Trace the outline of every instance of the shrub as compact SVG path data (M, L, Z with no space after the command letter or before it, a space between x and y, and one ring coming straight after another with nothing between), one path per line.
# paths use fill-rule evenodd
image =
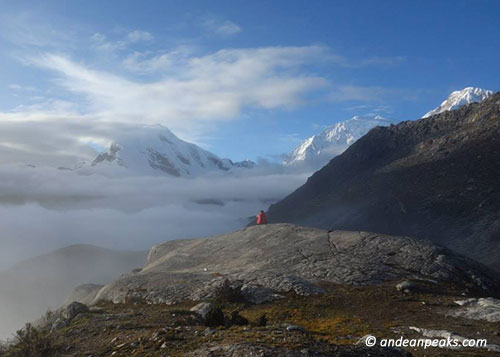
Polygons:
M207 313L204 320L205 326L209 327L213 327L222 326L225 324L225 317L223 312L221 308L219 307L212 307Z
M238 311L233 311L235 312L232 312L230 321L229 322L230 325L235 325L239 326L248 325L249 323L248 319L240 315Z
M256 323L257 325L258 326L263 327L267 325L267 320L268 322L266 315L267 314L262 314L258 319Z
M12 344L7 349L5 356L13 356L46 357L54 355L55 351L51 340L47 333L34 328L31 324L26 324L24 328L17 331Z
M4 343L0 341L0 357L5 356L7 351L7 347Z

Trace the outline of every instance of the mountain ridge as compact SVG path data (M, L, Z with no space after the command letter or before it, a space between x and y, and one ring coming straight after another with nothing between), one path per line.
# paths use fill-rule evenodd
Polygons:
M194 144L180 139L171 131L162 125L136 127L134 131L123 134L111 143L108 149L98 154L90 165L83 165L87 169L98 169L106 167L121 167L133 172L141 174L164 174L175 177L194 177L211 172L227 172L232 170L252 168L256 164L249 160L234 162L229 159L221 159L216 155Z
M446 111L437 115L415 121L408 121L388 127L379 127L372 130L308 179L306 183L281 201L269 207L268 216L270 222L285 222L331 229L364 230L397 235L401 234L430 239L492 266L500 267L500 261L490 254L491 250L500 248L500 218L496 202L500 202L497 182L500 172L498 166L492 163L500 162L499 142L500 134L500 94L496 93L481 103L473 103L453 111Z
M289 154L283 162L284 166L305 166L318 169L328 162L331 158L341 153L354 142L375 126L383 125L390 125L393 121L378 115L363 115L361 116L355 116L327 127L319 133L304 140Z
M349 119L328 126L319 133L312 136L304 140L289 154L284 158L283 165L287 167L300 167L317 170L326 164L334 157L340 154L344 151L352 144L376 126L387 126L398 123L397 121L383 117L377 114L369 114L365 115L357 115ZM462 106L483 101L493 94L493 91L475 87L467 87L460 90L454 91L437 107L425 114L422 118L424 118L447 111L458 109Z
M426 118L430 116L435 115L447 111L458 109L459 107L473 103L477 103L482 101L493 95L493 91L475 87L467 87L461 90L454 91L437 107L431 110L422 116L422 118Z

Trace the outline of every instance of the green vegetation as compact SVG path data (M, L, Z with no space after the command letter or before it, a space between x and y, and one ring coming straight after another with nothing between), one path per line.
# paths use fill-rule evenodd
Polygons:
M12 343L7 346L4 346L2 356L9 357L16 357L20 356L27 357L48 357L55 354L55 350L52 339L50 337L47 331L41 330L34 327L30 324L28 324L22 329L17 331Z

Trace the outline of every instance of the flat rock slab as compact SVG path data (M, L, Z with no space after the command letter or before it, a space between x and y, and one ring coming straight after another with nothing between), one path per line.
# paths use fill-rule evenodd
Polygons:
M173 303L186 300L202 300L208 298L226 279L243 285L248 290L269 289L275 292L294 291L299 294L308 295L323 292L318 282L328 282L346 284L374 284L408 278L432 279L492 292L498 290L499 285L493 274L487 268L472 260L455 254L448 250L429 243L405 237L390 236L364 232L332 231L301 227L290 224L272 224L249 227L227 234L203 239L171 241L153 247L144 267L140 272L127 275L104 287L95 295L93 302L103 299L120 302L133 298L139 298L158 303Z

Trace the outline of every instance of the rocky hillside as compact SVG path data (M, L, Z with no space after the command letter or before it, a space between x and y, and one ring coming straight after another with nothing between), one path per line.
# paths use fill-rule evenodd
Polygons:
M361 285L374 284L408 278L427 279L450 282L464 289L494 293L498 288L498 282L485 267L469 259L455 255L450 251L415 239L360 232L332 231L300 227L288 224L270 225L249 227L236 232L204 239L172 241L153 247L142 271L125 276L97 291L88 290L94 301L80 300L89 303L97 302L102 299L120 302L138 298L160 303L174 303L188 300L197 301L209 297L215 289L226 281L239 282L249 301L260 302L273 299L276 293L294 291L298 294L309 295L321 292L321 282Z
M358 115L325 128L321 132L306 139L299 144L285 159L283 163L285 167L290 167L309 170L317 170L327 164L330 160L344 151L352 144L364 135L371 129L377 126L387 126L399 122L374 114L369 114L365 115ZM478 103L490 97L493 93L492 91L474 87L467 87L461 90L453 91L440 105L426 113L423 117L424 118L447 111L455 110L465 105L473 103Z
M405 122L387 127L377 127L355 143L347 150L309 178L305 184L287 197L269 208L268 217L271 222L289 222L328 229L365 230L383 234L406 235L419 238L427 238L500 269L500 259L498 254L492 254L500 249L500 192L498 179L500 174L500 92L480 103L475 103L420 120Z

